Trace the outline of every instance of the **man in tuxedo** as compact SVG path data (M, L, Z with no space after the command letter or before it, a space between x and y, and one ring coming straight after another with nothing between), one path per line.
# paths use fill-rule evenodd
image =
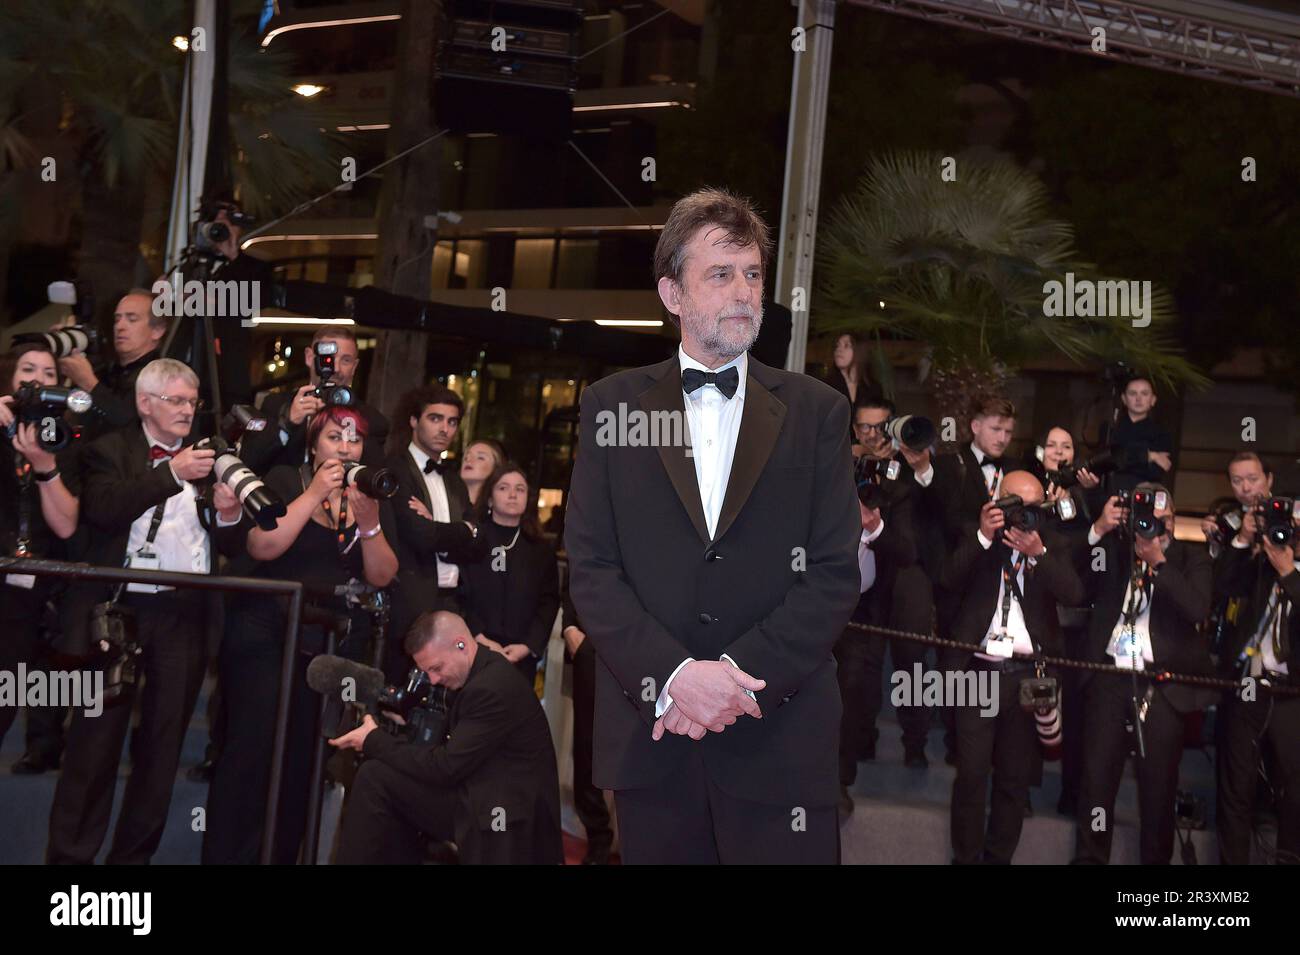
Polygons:
M153 313L153 294L149 290L137 288L129 291L118 301L113 318L113 344L115 361L97 370L86 355L79 352L58 360L59 372L72 381L75 386L90 393L94 403L83 422L82 444L115 429L135 423L138 419L135 396L135 382L142 369L157 357L160 344L167 332L170 319Z
M257 474L265 474L271 467L282 464L297 468L306 458L305 439L310 418L324 407L324 402L312 394L321 382L316 366L316 347L324 342L337 345L331 382L351 388L358 363L358 352L355 333L347 326L325 326L314 334L311 346L304 351L304 359L309 371L309 383L292 392L269 395L263 402L260 414L269 422L263 431L245 433L240 446L242 461ZM389 433L389 421L378 409L356 399L355 405L367 421L369 432L364 445L361 463L376 467L384 460L384 449Z
M194 484L211 475L215 452L181 447L191 429L198 399L198 379L188 367L172 359L158 359L141 369L135 385L140 424L107 434L86 449L81 514L90 529L88 563L200 574L212 572L214 558L209 534L215 505L217 526L239 525L240 504L228 487L218 484L209 505ZM161 841L184 737L204 674L207 594L202 591L131 583L116 594L135 616L141 653L135 665L142 678L141 721L134 735L132 767L107 862L147 864ZM122 748L134 709L129 701L106 708L96 719L74 709L62 773L51 810L47 862L92 864L107 831ZM68 588L63 650L84 657L90 652L88 622L92 607L114 593L106 584L84 583ZM238 537L221 535L234 546Z
M855 464L863 533L859 545L859 561L862 568L862 593L851 620L855 622L925 633L930 631L929 587L923 573L915 574L917 555L914 504L922 491L913 479L911 470L883 432L884 423L895 414L891 401L870 395L855 410L855 432L861 454ZM854 784L858 758L874 758L878 731L875 724L882 705L882 671L887 642L895 670L911 673L914 663L925 661L926 646L847 628L835 649L844 714L840 739L841 810L852 811L846 788ZM927 765L924 750L930 715L928 707L907 705L898 709L907 765L921 769Z
M1114 803L1132 741L1125 724L1135 720L1140 726L1145 752L1136 759L1140 821L1140 860L1143 865L1169 863L1173 853L1175 798L1184 737L1185 714L1214 701L1217 694L1180 684L1158 682L1147 675L1164 671L1210 675L1212 670L1207 638L1196 630L1210 608L1212 567L1204 548L1172 538L1174 507L1172 496L1162 485L1141 484L1135 489L1163 495L1155 512L1159 533L1154 539L1131 533L1132 518L1112 495L1089 533L1089 572L1085 581L1094 597L1088 640L1088 658L1133 671L1129 674L1087 673L1084 678L1084 737L1075 862L1104 864L1109 861L1114 821Z
M484 559L487 547L473 522L468 492L453 461L444 461L442 456L454 441L464 411L460 395L442 385L427 385L405 394L399 402L399 408L407 409L412 438L406 449L385 462L399 482L393 505L400 516L394 548L400 565L394 592L390 633L399 637L386 643L385 671L390 681L404 680L412 660L401 650L400 638L420 614L439 609L457 610L456 592L459 581L459 565Z
M1009 864L1019 840L1029 788L1036 768L1037 731L1034 714L1020 708L1020 682L1035 675L1035 663L1011 656L1060 655L1064 646L1057 615L1057 606L1081 603L1084 593L1069 548L1050 524L1036 531L1008 524L1006 512L989 500L981 506L978 523L968 523L944 571L944 586L962 596L952 638L975 648L973 652L945 651L947 669L988 673L996 689L997 711L989 715L976 704L954 705L957 736L957 772L951 802L951 832L954 862ZM1030 507L1043 503L1042 484L1028 471L1011 471L1000 480L1001 496L1017 495ZM993 798L986 829L985 806L991 773Z
M1228 677L1242 681L1240 689L1224 694L1219 712L1223 726L1218 740L1217 833L1222 864L1249 864L1258 782L1262 765L1268 766L1278 822L1278 862L1300 863L1300 696L1274 694L1272 686L1300 686L1300 681L1290 669L1300 637L1300 528L1293 528L1291 543L1275 543L1263 535L1258 512L1248 512L1238 533L1215 562L1216 596L1240 599L1238 625L1221 651L1221 667ZM1271 751L1272 761L1264 761L1266 746Z
M547 720L533 689L501 654L480 649L464 620L452 612L441 611L421 616L406 636L405 649L434 686L444 685L451 693L445 739L429 744L413 743L377 729L375 719L367 714L362 726L332 742L337 748L361 751L366 758L355 777L340 834L336 860L340 864L412 864L421 860L418 834L456 842L461 862L500 864L561 864L563 860L559 792L555 753Z
M625 860L632 863L833 862L838 856L836 741L841 709L831 650L858 599L861 581L856 552L861 528L853 485L846 404L836 392L812 378L767 367L746 354L760 328L764 269L770 245L769 230L748 202L723 190L706 188L676 202L659 237L654 264L660 299L683 335L677 355L662 363L619 373L588 386L581 396L580 448L571 486L565 540L571 564L570 595L602 664L598 675L594 783L614 791ZM647 444L640 421L659 431Z

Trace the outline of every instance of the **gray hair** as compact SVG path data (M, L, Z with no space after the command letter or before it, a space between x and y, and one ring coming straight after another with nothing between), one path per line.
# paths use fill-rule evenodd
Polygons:
M167 358L160 358L151 362L142 369L136 381L135 389L137 397L143 394L156 394L162 392L170 381L178 379L197 389L199 385L199 379L193 370L187 365L175 359Z

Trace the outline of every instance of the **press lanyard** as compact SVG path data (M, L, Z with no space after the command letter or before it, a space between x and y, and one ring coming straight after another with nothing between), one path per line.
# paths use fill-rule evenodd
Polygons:
M1017 553L1015 560L1008 556L1002 566L1003 588L1001 611L1001 631L1005 633L1008 625L1011 598L1013 591L1017 601L1023 605L1023 595L1019 587L1017 578L1027 559L1023 554Z
M1149 604L1150 598L1147 591L1151 581L1151 574L1150 569L1143 561L1139 561L1135 564L1133 573L1130 580L1129 597L1123 614L1126 627L1133 628L1137 619ZM1142 569L1139 574L1138 570L1139 564Z
M340 557L346 554L351 546L346 539L347 501L347 496L345 492L341 497L337 523L335 527L337 547ZM333 521L332 510L327 497L321 504L327 520Z
M18 532L14 557L31 557L30 545L31 509L31 491L33 484L31 463L20 455L16 455L15 474L19 488L18 517Z

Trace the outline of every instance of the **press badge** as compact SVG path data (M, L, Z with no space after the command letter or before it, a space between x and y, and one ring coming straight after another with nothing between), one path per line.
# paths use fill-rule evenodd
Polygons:
M898 460L890 460L885 472L885 476L887 480L896 480L900 470L900 466Z
M1004 630L991 633L987 636L984 651L987 655L1003 658L1012 658L1014 649L1014 637Z
M35 575L19 574L7 574L5 578L6 585L30 590L34 587L35 579Z
M135 553L128 556L126 565L127 569L156 571L160 569L160 559L156 552L142 548ZM159 592L159 586L155 584L131 582L127 584L126 592L155 594Z

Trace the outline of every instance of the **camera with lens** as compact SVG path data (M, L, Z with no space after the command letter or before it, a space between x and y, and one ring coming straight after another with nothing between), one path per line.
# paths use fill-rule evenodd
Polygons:
M222 421L220 427L222 435L229 444L234 445L240 440L245 432L259 432L264 431L268 424L267 419L258 415L256 410L246 405L233 405Z
M1107 450L1094 455L1080 464L1062 464L1058 469L1046 471L1047 478L1056 486L1067 489L1079 484L1078 471L1085 470L1099 478L1118 469L1119 465L1111 451Z
M336 357L338 349L337 341L319 341L313 345L314 368L320 383L310 394L328 406L343 406L350 407L356 404L355 394L349 386L333 382L333 378L337 374Z
M994 502L994 506L1003 512L1005 519L1005 526L1027 532L1041 531L1052 516L1061 521L1070 521L1077 515L1074 501L1067 496L1056 502L1046 502L1034 505L1025 503L1019 495L1007 495Z
M395 714L401 718L401 724L391 719L383 720L391 732L402 733L413 743L437 743L444 737L447 714L447 694L446 687L433 685L426 673L418 668L413 668L408 675L408 681L405 688L389 684L377 698L376 707L382 718L387 714Z
M354 486L364 494L374 499L388 499L395 495L398 484L396 476L391 470L380 467L371 467L355 462L343 462L344 475L343 479L345 488Z
M1058 681L1053 677L1027 677L1020 682L1019 689L1019 704L1023 710L1036 710L1043 711L1053 709L1059 705L1059 688Z
M1240 530L1243 522L1243 514L1238 504L1234 501L1212 509L1209 516L1214 521L1214 526L1208 533L1208 539L1214 551L1221 548L1232 540Z
M14 420L6 430L7 437L12 441L20 424L37 424L38 444L46 451L55 452L63 450L70 442L75 434L72 429L63 419L64 410L69 410L75 413L84 413L92 407L93 402L91 396L83 390L41 385L35 381L21 382L13 397Z
M1263 537L1278 547L1291 545L1296 535L1296 522L1300 520L1300 499L1281 497L1271 497L1259 504L1256 509L1261 521Z
M884 433L892 442L896 451L904 447L915 452L922 452L933 445L937 435L933 422L929 419L918 415L905 415L889 419L884 426Z
M87 325L73 325L45 332L27 333L14 336L12 342L14 346L37 343L53 354L56 359L70 356L77 353L95 354L99 351L100 338L96 329Z
M255 218L245 213L232 203L226 202L213 202L205 200L200 206L199 219L193 227L191 240L192 244L199 252L221 255L219 246L231 237L230 223L244 228L255 223ZM222 210L226 212L229 223L215 220Z
M1166 509L1168 505L1168 498L1166 492L1141 489L1135 489L1132 493L1130 502L1120 505L1129 507L1127 525L1130 536L1141 537L1148 540L1155 539L1166 533L1165 519L1156 517L1155 511Z
M854 479L858 497L863 506L869 508L879 508L883 502L883 495L881 481L896 479L900 468L899 463L891 459L879 459L864 455L854 459Z
M238 498L245 513L263 530L273 530L286 512L285 502L273 491L232 452L230 446L222 437L212 437L201 440L193 446L198 450L211 450L216 452L212 471L205 483L209 485L216 482L224 483Z
M90 646L96 650L105 674L103 705L107 707L128 703L138 682L137 660L143 649L136 636L136 619L133 610L110 601L94 605L90 620Z

